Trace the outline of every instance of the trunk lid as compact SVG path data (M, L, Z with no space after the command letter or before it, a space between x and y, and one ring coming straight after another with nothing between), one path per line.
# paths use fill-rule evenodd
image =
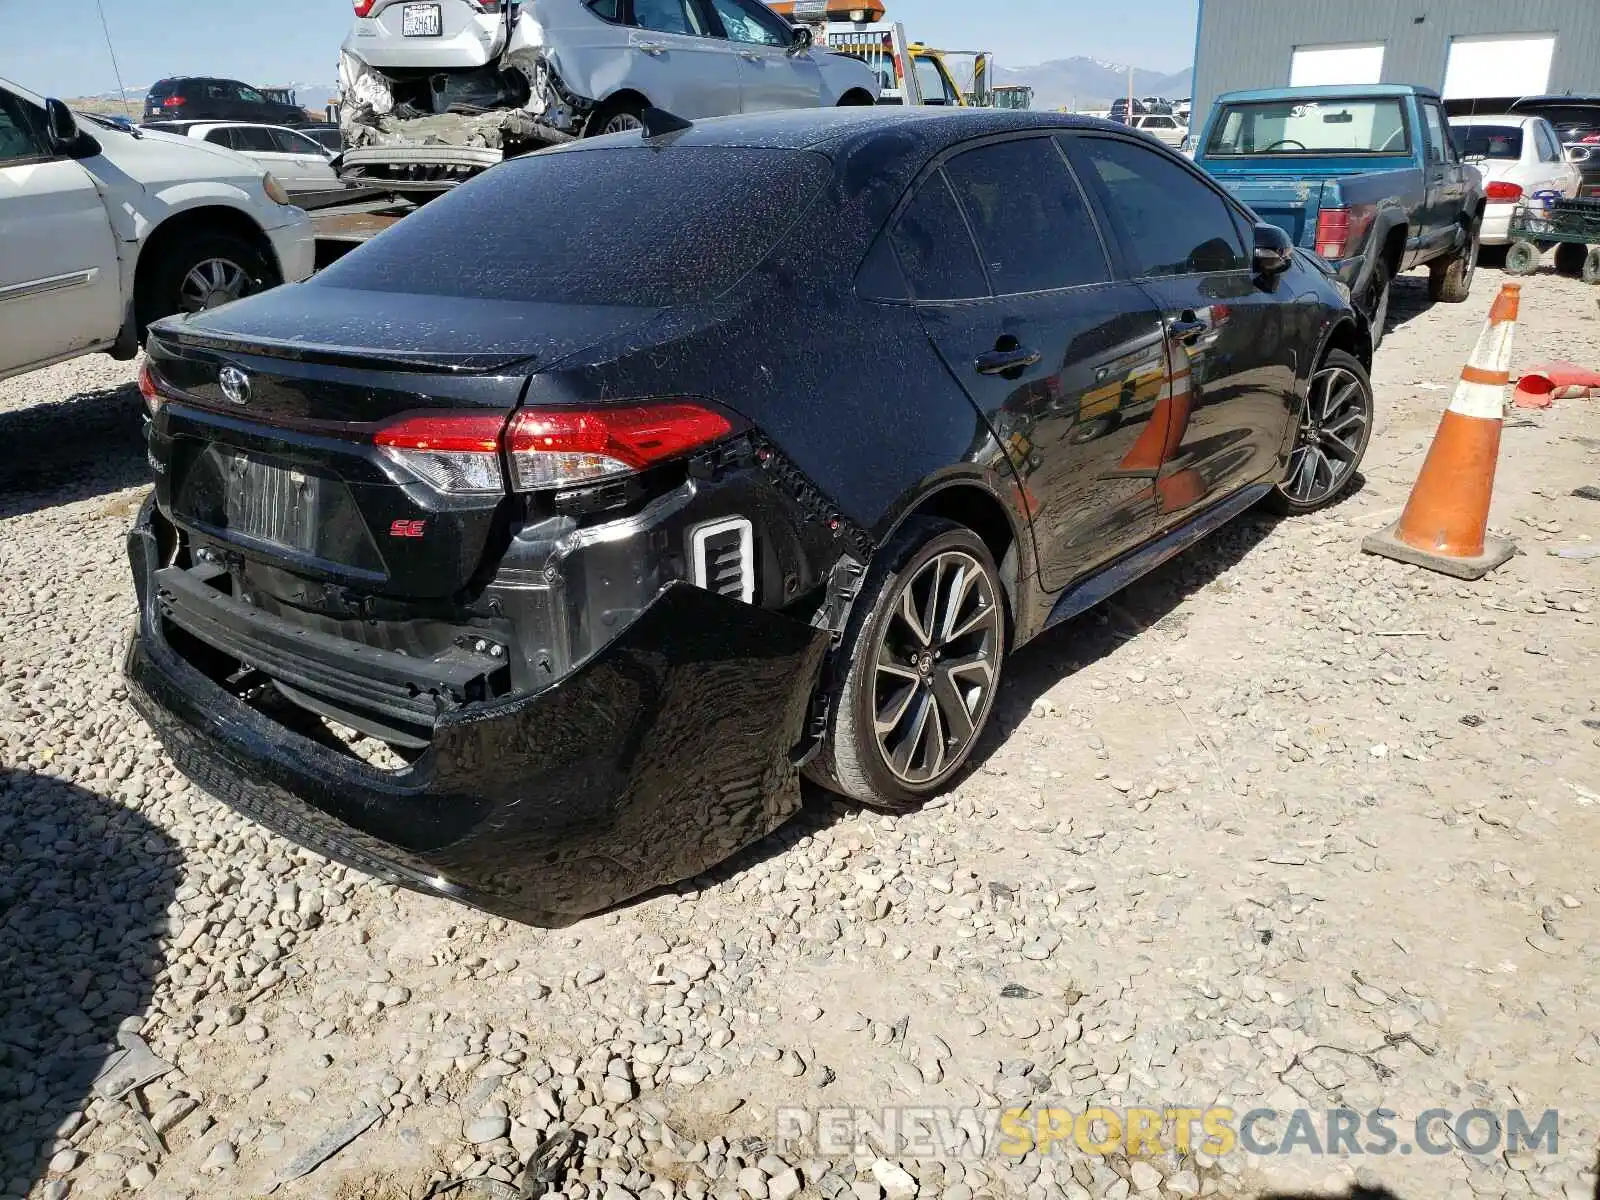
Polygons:
M1288 178L1277 174L1246 175L1218 175L1218 180L1238 199L1252 209L1261 219L1284 230L1296 245L1309 248L1314 242L1318 215L1323 205L1324 192L1331 186L1319 180Z
M471 301L390 293L380 296L305 285L279 289L185 321L159 322L150 338L147 361L162 398L151 424L150 455L157 474L157 499L166 515L201 541L276 569L279 599L322 611L347 612L350 600L340 589L405 599L444 599L459 594L497 561L512 501L502 481L488 490L450 491L425 469L379 444L379 432L406 414L447 412L474 416L491 442L520 401L530 372L655 316L651 309Z

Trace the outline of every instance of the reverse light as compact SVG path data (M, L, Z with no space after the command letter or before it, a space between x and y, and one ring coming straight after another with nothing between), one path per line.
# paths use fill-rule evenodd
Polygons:
M1485 192L1486 200L1496 202L1507 202L1519 200L1525 191L1521 186L1515 183L1503 181L1492 181L1486 185Z
M584 486L641 470L727 436L734 428L724 415L692 402L681 401L584 409L523 410L514 415L505 435L512 487L519 491Z
M726 437L734 426L722 413L687 400L584 408L521 410L508 421L498 414L423 412L408 414L379 427L373 440L386 456L405 467L437 490L452 494L483 494L504 491L507 481L502 471L502 456L508 469L510 489L520 492L581 487L635 473Z
M413 413L399 418L377 429L373 441L387 457L409 469L436 490L451 494L479 494L503 492L505 486L500 461L500 438L505 419L499 414L453 413Z
M1358 205L1345 208L1322 209L1319 214L1314 250L1322 257L1331 260L1343 259L1361 245L1376 214L1375 206Z

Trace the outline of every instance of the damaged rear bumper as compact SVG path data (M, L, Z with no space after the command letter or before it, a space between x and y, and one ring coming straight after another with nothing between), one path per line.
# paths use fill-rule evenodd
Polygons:
M827 631L681 583L670 585L626 629L572 673L541 691L448 713L438 719L429 748L404 771L384 771L296 734L234 696L187 662L166 639L154 581L160 555L147 504L128 540L141 617L124 666L133 702L187 776L240 813L328 857L403 886L456 899L511 919L542 925L562 925L659 886L695 875L779 826L800 807L799 782L792 751L804 738L808 704L829 642Z

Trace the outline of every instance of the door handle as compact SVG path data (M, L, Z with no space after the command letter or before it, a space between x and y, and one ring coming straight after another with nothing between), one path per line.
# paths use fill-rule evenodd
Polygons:
M1190 345L1210 329L1208 323L1192 314L1185 315L1171 320L1168 325L1169 332L1175 339Z
M979 355L974 365L978 373L984 375L1003 375L1031 367L1040 362L1042 357L1039 352L1020 347L1010 349L990 351Z
M665 46L661 43L650 41L638 41L633 43L635 48L647 54L653 55L659 55L665 50Z
M761 61L761 55L755 51L747 50L742 50L738 52L740 57L745 60L751 62L757 62Z

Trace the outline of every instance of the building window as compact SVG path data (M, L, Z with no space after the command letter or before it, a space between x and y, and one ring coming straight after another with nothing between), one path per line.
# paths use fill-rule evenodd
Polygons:
M1293 87L1327 85L1369 85L1381 82L1386 44L1378 42L1296 46L1292 54L1289 85Z
M1557 36L1548 32L1452 38L1442 94L1446 98L1539 95L1547 92Z

